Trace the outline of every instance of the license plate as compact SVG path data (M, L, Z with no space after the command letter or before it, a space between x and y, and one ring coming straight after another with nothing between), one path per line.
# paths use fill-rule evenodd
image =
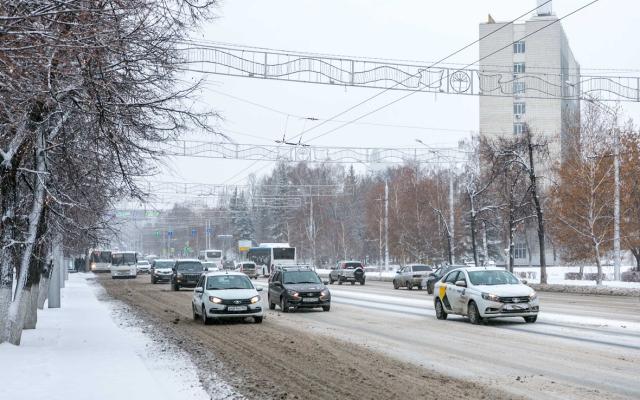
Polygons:
M247 307L245 306L228 306L228 311L246 311L247 309Z
M305 302L317 302L318 300L318 298L303 298L302 301Z
M513 304L511 305L506 305L506 309L511 310L521 310L530 308L525 304L520 305Z

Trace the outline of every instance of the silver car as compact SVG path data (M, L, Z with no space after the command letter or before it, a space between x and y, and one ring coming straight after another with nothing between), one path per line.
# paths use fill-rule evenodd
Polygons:
M393 280L394 289L398 289L401 287L405 287L410 290L414 287L417 287L420 291L423 287L423 280L425 277L433 272L432 267L422 264L410 264L403 267L396 272L396 275Z

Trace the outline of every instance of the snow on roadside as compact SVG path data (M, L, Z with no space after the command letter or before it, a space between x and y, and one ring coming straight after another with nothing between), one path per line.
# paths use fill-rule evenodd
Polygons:
M100 288L87 282L91 274L71 274L62 293L62 308L40 310L37 329L24 332L21 346L13 346L5 343L0 345L0 374L2 381L0 388L0 398L16 400L27 399L69 400L100 399L173 400L190 399L199 400L234 397L232 390L221 382L218 393L207 394L199 381L197 369L186 355L182 354L174 347L155 342L137 328L116 323L114 316L120 312L116 302L100 302L97 297Z

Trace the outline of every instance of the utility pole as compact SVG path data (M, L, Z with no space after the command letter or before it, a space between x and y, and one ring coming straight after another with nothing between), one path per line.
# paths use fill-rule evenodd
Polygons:
M614 129L614 206L614 280L619 281L621 278L620 272L621 266L621 254L620 231L620 150L620 145L619 130L617 126L617 117L616 119L616 125Z
M455 257L454 253L455 247L454 236L455 230L454 199L454 179L453 162L449 172L449 221L450 241L451 263L455 265Z
M388 232L388 183L386 179L385 182L385 200L384 198L385 204L385 270L388 271L389 267L389 255Z

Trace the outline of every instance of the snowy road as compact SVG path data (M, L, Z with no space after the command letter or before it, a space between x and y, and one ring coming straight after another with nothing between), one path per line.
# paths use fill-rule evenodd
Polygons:
M421 291L393 290L390 283L368 282L366 286L331 286L333 306L331 312L311 311L288 314L270 312L263 326L244 325L228 327L238 335L253 335L257 330L271 336L273 340L265 342L252 340L256 346L252 351L257 357L280 346L280 333L296 337L303 334L316 339L318 348L337 354L325 340L335 339L361 346L362 353L350 351L343 355L362 369L371 361L368 349L384 353L398 360L421 366L417 371L436 371L455 378L462 378L482 386L509 391L513 396L537 399L640 399L640 311L640 298L548 294L540 294L542 311L538 324L525 324L520 318L496 320L485 326L472 326L464 318L452 317L446 321L438 321L433 316L432 297ZM142 277L133 282L112 282L100 279L110 292L118 296L126 286L126 296L133 296L142 309L154 311L146 302L146 298L166 302L163 307L177 310L185 316L189 313L189 291L169 292L166 286L151 285ZM289 349L289 358L283 368L298 372L309 365L304 364L305 352L314 350L312 346ZM233 358L234 345L226 340L222 354L235 364L243 365L242 357ZM396 378L387 378L380 383L395 391L399 382ZM217 335L227 326L197 327ZM313 372L315 381L322 383L325 378ZM302 394L293 386L289 393ZM333 392L329 390L327 398L341 393ZM336 365L336 372L343 367Z

